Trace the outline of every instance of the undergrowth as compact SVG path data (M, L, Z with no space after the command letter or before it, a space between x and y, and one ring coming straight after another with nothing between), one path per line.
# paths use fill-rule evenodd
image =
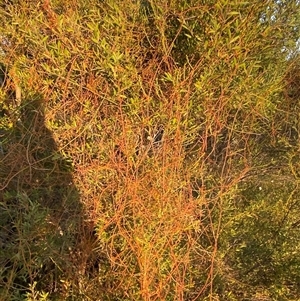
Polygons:
M299 67L297 51L292 52L299 37L299 3L275 1L166 1L58 1L1 1L1 23L0 184L0 241L1 247L0 300L235 300L299 300L299 222L297 214L299 207ZM19 86L22 92L20 100L16 95Z

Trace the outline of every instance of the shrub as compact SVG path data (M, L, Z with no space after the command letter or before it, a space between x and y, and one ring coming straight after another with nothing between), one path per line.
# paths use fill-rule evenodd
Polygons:
M171 1L164 3L153 1L58 1L4 1L1 5L1 79L1 183L3 215L0 238L8 241L4 248L3 294L6 298L76 300L243 300L250 298L297 298L297 230L298 136L299 132L298 107L296 50L291 54L298 40L299 3L278 1Z

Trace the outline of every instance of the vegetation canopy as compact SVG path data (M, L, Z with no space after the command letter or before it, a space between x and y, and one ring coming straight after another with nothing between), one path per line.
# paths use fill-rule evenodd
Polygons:
M121 0L92 1L74 0L46 0L40 1L0 0L0 300L90 300L117 301L268 300L295 301L300 299L300 222L299 218L300 172L300 76L299 47L300 1L257 0L249 1L231 0Z

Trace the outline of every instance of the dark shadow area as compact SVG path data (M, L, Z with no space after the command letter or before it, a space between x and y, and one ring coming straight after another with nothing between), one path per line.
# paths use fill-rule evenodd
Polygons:
M0 131L1 150L0 155L0 300L22 299L32 290L49 292L50 296L62 295L63 277L75 273L75 268L70 264L75 244L78 239L79 228L83 214L79 199L79 194L73 182L71 161L65 159L58 149L52 134L46 126L43 105L43 99L38 95L34 95L29 99L23 100L19 110L10 128L1 126ZM11 118L6 115L1 118Z

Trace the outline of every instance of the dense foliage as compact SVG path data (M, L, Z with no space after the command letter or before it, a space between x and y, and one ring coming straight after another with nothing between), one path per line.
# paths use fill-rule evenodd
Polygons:
M152 0L71 0L15 1L1 0L0 5L0 85L0 300L7 300L218 300L300 300L300 222L299 218L300 116L299 1L181 0L156 1Z

